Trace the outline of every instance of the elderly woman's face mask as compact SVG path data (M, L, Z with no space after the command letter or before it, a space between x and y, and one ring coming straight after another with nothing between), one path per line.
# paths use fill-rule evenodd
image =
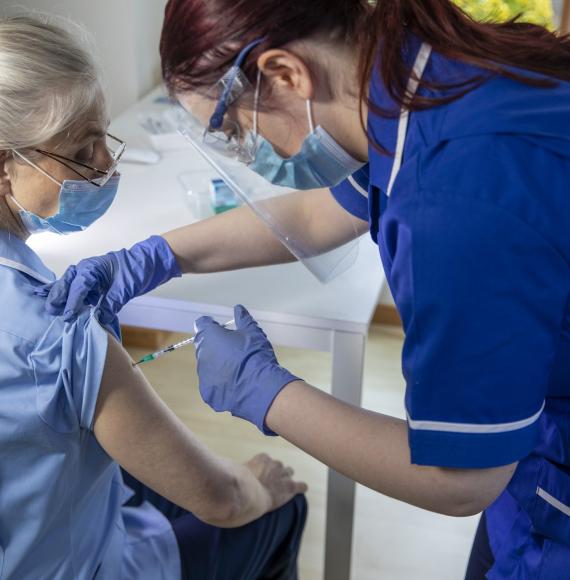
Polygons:
M116 196L120 177L115 169L126 146L123 142L109 134L98 135L98 140L89 142L74 153L73 158L41 149L37 149L35 153L47 158L61 166L59 178L30 159L28 155L14 150L13 154L48 179L59 186L58 200L58 209L53 215L43 216L27 207L12 194L12 200L19 209L19 216L24 226L30 234L46 231L50 231L60 234L67 234L84 230L105 214ZM76 177L69 180L67 176Z

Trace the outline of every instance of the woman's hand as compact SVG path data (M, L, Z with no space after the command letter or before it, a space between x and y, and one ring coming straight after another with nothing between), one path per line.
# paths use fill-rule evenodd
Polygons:
M135 245L129 250L125 249L103 255L82 260L75 266L69 267L62 278L51 284L39 288L37 293L47 296L46 308L51 315L63 315L66 321L72 320L88 306L100 303L100 321L105 325L111 324L122 307L133 298L146 293L174 277L182 275L177 262L167 242L161 236L153 236Z
M244 464L253 474L262 486L265 493L266 508L264 512L269 512L275 510L284 505L296 495L306 493L308 487L306 483L302 482L298 482L293 479L294 471L291 467L286 467L279 461L275 461L266 454L259 454Z
M83 259L78 264L68 267L63 276L55 282L39 287L35 290L36 294L47 297L46 304L46 311L55 316L63 315L65 321L69 322L79 315L88 306L95 306L101 299L100 321L104 324L110 324L114 319L116 313L106 299L108 291L113 284L114 277L118 267L118 262L112 254Z
M243 306L239 305L234 308L237 331L226 330L210 317L202 317L196 321L196 351L200 390L203 400L217 412L227 411L254 424L266 435L276 435L265 426L265 417L278 393L288 384L299 379L278 364L274 351L264 332Z

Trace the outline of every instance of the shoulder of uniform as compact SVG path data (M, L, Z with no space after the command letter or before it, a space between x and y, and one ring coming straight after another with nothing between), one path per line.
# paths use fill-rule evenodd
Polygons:
M0 303L2 307L2 315L0 321L0 332L6 337L17 338L30 344L36 344L39 339L45 332L54 319L45 309L45 298L35 295L34 290L39 283L28 275L12 268L0 268Z

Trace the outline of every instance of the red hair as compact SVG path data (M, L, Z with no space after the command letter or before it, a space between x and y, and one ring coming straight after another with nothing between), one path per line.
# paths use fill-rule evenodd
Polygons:
M368 8L368 0L346 0L342 1L312 0L169 0L166 7L160 47L163 76L168 87L175 91L195 91L213 86L231 65L242 48L254 40L265 37L264 41L249 53L242 67L250 81L255 80L257 56L267 49L284 46L293 41L308 38L320 33L337 33L345 42L354 42L363 16Z
M458 87L451 97L427 99L417 96L410 100L405 92L411 70L404 57L409 32L431 45L435 51L445 56L476 65L493 74L502 74L529 84L551 86L556 83L514 73L504 67L522 68L559 80L570 81L570 36L558 36L539 26L511 21L499 24L475 22L449 0L378 0L372 7L367 0L169 0L166 8L160 48L163 76L172 91L193 91L211 87L231 65L242 47L254 40L265 36L264 41L249 54L243 65L244 72L251 82L255 79L257 56L267 49L284 46L293 41L322 36L357 45L360 51L359 74L361 95L366 95L371 76L376 66L389 94L398 106L406 106L411 110L423 109L454 100L472 89L482 79L474 79ZM370 109L380 114L388 114L369 103ZM429 88L450 88L431 83Z

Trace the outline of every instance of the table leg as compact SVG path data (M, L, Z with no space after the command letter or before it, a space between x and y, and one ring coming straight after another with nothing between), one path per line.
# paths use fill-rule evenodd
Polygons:
M355 497L355 486L354 482L329 468L328 481L326 523L325 566L324 576L325 580L349 580L350 576ZM361 406L365 343L366 337L359 334L335 331L333 340L332 357L332 396L354 405Z

